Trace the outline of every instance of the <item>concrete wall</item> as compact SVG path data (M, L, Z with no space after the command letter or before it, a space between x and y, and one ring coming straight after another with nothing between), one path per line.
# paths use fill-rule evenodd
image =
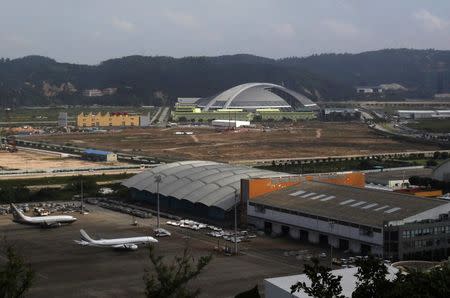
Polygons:
M290 294L290 292L285 290L270 282L266 280L264 280L264 296L268 298L286 298L299 297L297 292L295 295Z
M331 226L329 222L307 217L292 214L288 214L273 210L265 209L265 213L257 212L254 206L249 205L247 210L248 216L255 217L274 223L285 224L292 227L296 227L329 235L335 235L336 237L340 237L348 239L353 239L375 245L382 245L383 241L382 233L373 232L373 237L360 235L360 231L358 228L341 225L336 223Z
M389 224L394 225L402 225L406 223L410 223L412 222L419 221L427 219L438 219L440 214L446 214L450 212L450 203L447 203L447 204L433 208L418 214L411 216L400 221L395 221L389 222Z
M339 239L345 239L349 241L349 250L355 253L361 253L361 244L366 244L371 245L372 253L382 255L382 245L383 241L382 234L374 232L373 237L365 236L361 235L358 228L351 227L335 224L331 227L329 223L330 222L288 214L266 209L264 214L255 211L254 206L248 206L249 223L253 224L259 229L264 229L264 221L272 222L272 235L280 235L282 232L282 225L289 226L289 236L295 239L300 239L300 230L304 230L308 232L308 241L315 244L319 243L320 233L328 236L328 244L335 248L339 248Z
M150 125L150 113L147 115L143 116L139 116L139 125L142 127L146 127Z

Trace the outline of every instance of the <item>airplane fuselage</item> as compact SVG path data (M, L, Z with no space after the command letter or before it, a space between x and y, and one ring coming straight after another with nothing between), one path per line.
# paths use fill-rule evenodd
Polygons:
M67 215L40 216L32 217L24 215L14 204L10 204L13 210L13 221L18 223L32 225L39 225L43 227L55 227L59 226L63 224L70 224L78 220L75 217Z
M109 246L125 244L145 244L154 242L154 239L150 237L144 236L140 237L123 238L111 239L105 239L93 240L92 243L101 246Z
M44 224L50 224L54 223L69 224L75 222L77 219L73 217L69 216L42 216L40 217L30 217L23 219L13 219L14 222L22 223L27 224L37 224L35 225Z
M144 236L124 238L106 239L101 239L95 240L90 237L85 231L81 229L80 231L81 237L81 241L75 240L76 243L85 246L104 247L108 247L119 250L137 250L139 245L151 244L152 243L156 243L159 241L154 238L150 236Z

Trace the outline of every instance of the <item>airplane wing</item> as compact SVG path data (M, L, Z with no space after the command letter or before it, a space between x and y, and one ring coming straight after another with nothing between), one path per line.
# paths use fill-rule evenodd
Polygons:
M99 246L94 244L93 243L82 240L74 240L74 242L80 245L85 246Z
M53 221L51 222L47 222L45 221L41 223L41 227L44 228L56 228L61 226L61 223Z
M138 248L139 247L135 244L120 244L111 246L113 248L119 250L137 250Z

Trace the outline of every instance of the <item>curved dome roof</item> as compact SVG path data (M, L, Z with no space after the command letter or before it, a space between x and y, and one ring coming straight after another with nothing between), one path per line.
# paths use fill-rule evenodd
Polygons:
M231 88L219 94L212 97L203 99L199 101L198 105L206 110L213 109L226 109L233 108L248 109L271 108L292 109L296 110L303 109L316 109L317 105L308 98L299 93L279 85L268 83L246 83Z
M126 180L122 183L124 186L142 191L147 191L152 193L156 193L156 189L155 176L160 175L162 179L159 188L160 194L176 198L180 200L186 200L194 204L202 204L209 207L212 206L226 210L231 209L234 205L234 195L236 190L240 191L240 180L248 178L277 177L288 176L293 175L253 168L207 161L182 161L161 165L149 170L140 173Z

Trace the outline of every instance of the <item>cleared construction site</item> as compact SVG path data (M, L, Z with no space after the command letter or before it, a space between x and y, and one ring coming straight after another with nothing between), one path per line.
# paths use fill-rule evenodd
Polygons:
M358 123L331 123L312 121L294 124L280 124L275 128L261 127L220 131L207 126L191 126L160 128L137 128L100 134L84 133L72 133L68 134L31 136L25 139L32 141L40 141L62 145L69 144L88 148L93 147L97 149L108 150L112 148L118 152L132 153L170 160L190 160L195 159L228 162L232 161L260 159L312 157L319 156L355 155L387 152L387 147L392 152L425 151L439 150L438 146L418 144L386 137L377 133L365 125ZM189 134L176 134L183 131L193 132Z

